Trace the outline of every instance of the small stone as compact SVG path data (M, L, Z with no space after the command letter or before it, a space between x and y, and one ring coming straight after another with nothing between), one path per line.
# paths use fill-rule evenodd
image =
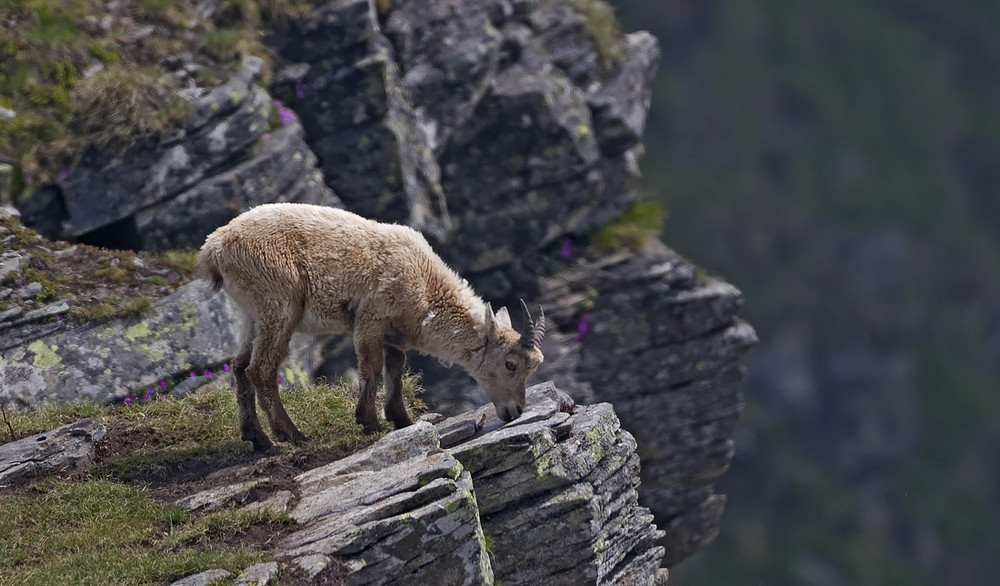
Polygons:
M225 578L229 578L232 574L224 569L211 569L183 578L172 583L170 586L207 586Z
M425 421L433 425L442 421L446 418L443 414L439 413L429 412L423 414L419 416L418 421Z
M17 252L10 252L0 255L0 279L1 279L14 272L20 271L23 266L27 263L29 258L27 255Z
M275 562L253 564L241 573L234 582L234 586L264 586L275 581L279 570L278 564Z
M268 511L276 513L286 513L289 509L289 503L294 495L289 491L279 491L262 501L254 502L243 508L248 512L259 512Z
M330 557L320 554L310 554L298 557L292 560L292 564L309 578L311 579L327 568L331 562Z
M14 307L5 311L0 312L0 323L13 320L19 316L23 313L23 309L18 307Z
M106 427L94 418L87 418L44 433L0 445L0 485L18 478L51 470L84 466L92 461L96 443L106 435ZM8 398L0 396L0 401Z
M33 297L42 291L43 287L40 282L32 282L23 288L20 293L22 298L28 298Z
M174 504L188 511L209 511L214 510L248 492L256 486L269 479L262 478L254 480L206 490L178 499Z
M43 319L56 316L65 313L69 310L69 303L65 300L60 300L37 309L27 312L20 321L24 323L43 320Z

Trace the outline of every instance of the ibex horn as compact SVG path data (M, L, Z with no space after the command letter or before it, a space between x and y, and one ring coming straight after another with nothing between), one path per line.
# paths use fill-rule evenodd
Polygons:
M541 306L539 306L540 317L537 322L533 325L532 338L535 346L540 347L540 344L544 337L546 329L544 312Z
M545 334L545 325L544 312L540 309L541 314L538 322L534 322L531 316L527 306L522 298L521 302L523 314L521 335L519 344L523 347L528 349L539 346Z

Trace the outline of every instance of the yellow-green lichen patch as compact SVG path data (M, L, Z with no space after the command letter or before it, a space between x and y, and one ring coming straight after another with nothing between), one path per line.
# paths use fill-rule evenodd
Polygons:
M301 382L310 380L309 374L299 366L291 364L286 364L282 371L282 375L285 381L290 385L294 385Z
M169 344L164 340L158 340L146 346L144 345L142 349L144 353L152 363L158 363L164 358L169 350Z
M125 333L125 337L131 342L135 342L137 339L149 336L151 333L148 322L142 321L128 328Z
M454 480L457 480L464 470L464 468L460 462L456 460L451 468L446 472L446 476Z
M448 501L445 506L446 513L452 514L459 510L466 505L465 499L459 498L455 498L455 499Z
M49 369L54 367L62 362L62 358L57 352L58 346L49 347L42 340L37 340L28 345L28 350L34 354L33 366L42 369Z

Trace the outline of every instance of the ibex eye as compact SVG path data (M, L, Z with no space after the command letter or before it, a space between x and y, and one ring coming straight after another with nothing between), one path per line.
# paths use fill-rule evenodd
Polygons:
M508 361L505 365L507 369L511 371L515 371L517 367L513 362Z

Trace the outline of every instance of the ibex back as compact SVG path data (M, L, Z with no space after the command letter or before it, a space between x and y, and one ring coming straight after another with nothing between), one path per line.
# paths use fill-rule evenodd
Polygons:
M355 420L370 432L380 429L375 404L378 376L384 372L386 391L385 415L398 429L412 423L402 399L402 378L406 350L413 349L464 367L483 388L504 422L519 417L525 406L525 381L544 359L538 346L545 332L544 314L534 323L522 300L522 331L513 330L506 307L495 313L431 248L423 236L409 227L372 221L343 210L304 204L283 203L262 205L244 213L208 236L198 258L198 275L211 281L215 290L224 289L242 310L244 326L240 348L233 362L241 435L258 450L267 450L272 444L261 428L254 405L255 395L277 440L300 442L305 438L286 414L277 390L277 370L287 354L292 332L321 333L351 332L358 361L358 401Z

